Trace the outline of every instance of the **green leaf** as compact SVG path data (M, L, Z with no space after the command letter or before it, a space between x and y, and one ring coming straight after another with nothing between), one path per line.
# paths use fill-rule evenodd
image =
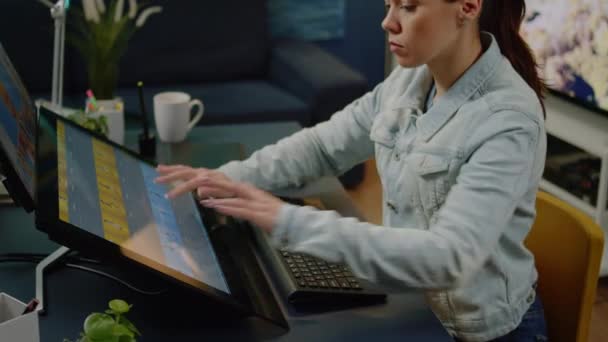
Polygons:
M103 340L110 339L114 337L113 332L114 327L116 323L112 317L106 314L98 313L92 313L85 319L84 326L84 332L86 336L90 339L95 341L99 340Z
M130 320L123 316L122 317L121 315L119 324L120 323L127 327L130 330L139 336L143 335L141 333Z
M113 335L118 337L123 336L127 336L131 337L131 338L135 336L133 332L129 330L126 326L120 324L116 324L113 329Z
M109 307L114 311L123 314L129 312L131 306L123 300L119 299L114 299L109 302Z

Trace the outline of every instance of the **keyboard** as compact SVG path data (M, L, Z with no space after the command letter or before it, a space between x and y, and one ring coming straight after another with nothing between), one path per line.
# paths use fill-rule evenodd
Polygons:
M258 244L258 249L265 261L269 265L278 287L289 303L293 304L297 308L318 311L330 310L334 308L351 307L385 302L387 297L385 293L374 288L372 284L354 276L351 270L347 265L339 263L332 263L306 254L290 252L284 249L277 249L270 245L265 235L258 229L251 230ZM281 198L287 202L298 205L306 205L307 203L301 199L287 198Z
M372 304L386 301L386 294L373 289L372 285L354 276L351 270L347 265L339 263L331 263L309 255L281 250L275 250L284 271L280 281L289 302L296 305L315 305L319 307L328 307L336 305L342 305L355 306L365 304Z
M329 289L345 291L361 291L362 288L359 282L352 274L348 266L340 264L330 263L325 261L305 254L291 253L285 250L280 250L281 257L291 276L299 288L322 289Z

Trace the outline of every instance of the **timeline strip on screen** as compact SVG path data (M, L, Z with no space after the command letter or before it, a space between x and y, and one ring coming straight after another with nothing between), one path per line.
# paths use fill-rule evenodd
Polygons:
M63 122L57 121L57 148L58 170L58 176L59 216L62 221L69 222L68 189L67 190L68 183L66 158L65 127Z
M164 197L166 190L164 186L154 183L154 179L158 176L154 169L140 162L140 167L148 193L153 215L154 216L162 250L168 265L173 268L179 270L190 277L194 276L192 269L185 260L184 249L184 242L180 233L177 220L175 216L169 200Z
M97 186L99 193L99 206L101 211L102 223L105 238L119 245L128 240L130 236L128 222L119 178L116 169L116 160L112 146L94 139L93 140L93 149Z

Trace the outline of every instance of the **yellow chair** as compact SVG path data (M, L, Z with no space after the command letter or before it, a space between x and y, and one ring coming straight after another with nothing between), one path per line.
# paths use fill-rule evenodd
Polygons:
M536 201L537 217L530 233L526 239L525 244L534 254L539 275L538 292L544 305L548 331L549 341L587 342L592 311L596 295L599 271L603 249L604 237L602 230L591 218L570 205L545 192L539 192Z

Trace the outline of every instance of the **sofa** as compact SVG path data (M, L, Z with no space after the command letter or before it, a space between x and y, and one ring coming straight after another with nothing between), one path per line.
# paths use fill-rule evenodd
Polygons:
M270 36L266 0L231 1L169 0L151 0L150 4L163 6L163 12L151 17L135 35L121 61L117 95L124 99L128 125L135 125L140 111L136 85L138 81L144 81L146 106L152 123L153 95L161 91L178 90L187 92L205 102L205 115L198 125L205 125L294 120L307 127L326 120L335 112L362 95L370 88L366 78L345 63L316 44L296 40L274 39ZM0 40L34 98L49 98L52 75L53 23L48 9L36 0L1 0L0 5ZM85 90L89 88L83 62L77 51L66 44L64 83L64 105L77 107L85 105ZM341 178L346 186L355 185L362 178L362 166ZM72 1L72 6L80 6L80 0Z
M273 40L269 32L266 0L239 1L153 0L150 4L163 6L163 12L149 18L146 24L135 34L121 63L117 95L124 99L126 113L139 113L136 83L144 81L148 108L152 108L152 96L157 92L175 89L187 92L205 102L206 110L201 125L233 123L294 120L306 127L328 119L330 115L363 94L369 88L365 77L314 44L292 40ZM12 59L31 93L36 96L50 97L53 33L53 24L48 9L36 0L3 0L0 4L0 40ZM82 106L88 84L82 59L74 49L66 45L64 92L66 105ZM80 6L80 1L72 1L72 6Z

